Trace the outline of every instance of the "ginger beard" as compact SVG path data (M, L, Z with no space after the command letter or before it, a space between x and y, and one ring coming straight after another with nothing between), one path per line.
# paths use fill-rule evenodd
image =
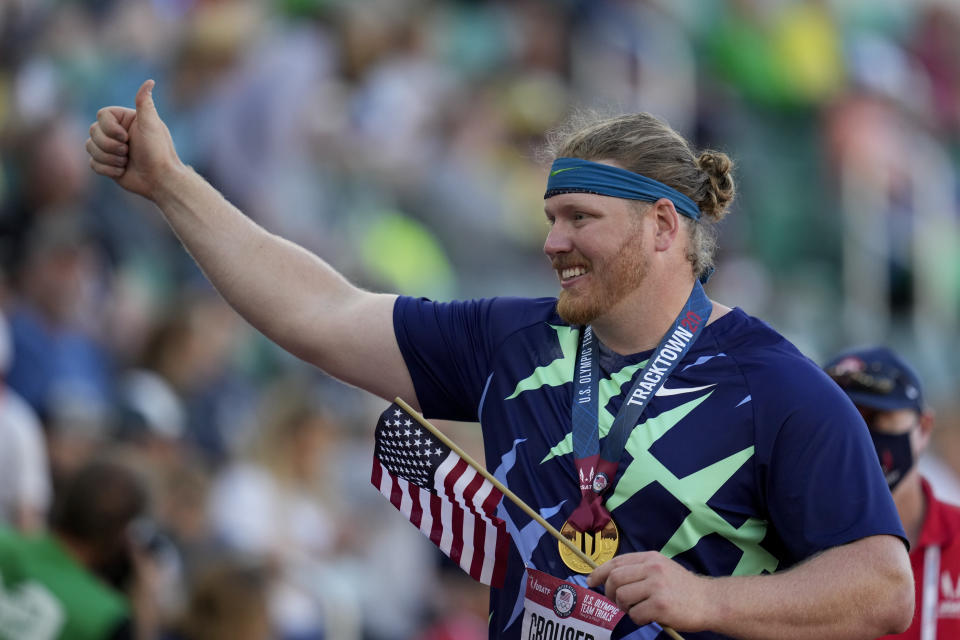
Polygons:
M607 312L638 287L647 273L649 261L645 253L642 235L637 228L632 228L620 246L607 258L591 261L576 252L553 259L553 268L559 272L567 266L582 265L588 269L587 277L591 280L589 288L581 287L579 291L564 289L558 294L557 312L562 319L572 325L586 325Z

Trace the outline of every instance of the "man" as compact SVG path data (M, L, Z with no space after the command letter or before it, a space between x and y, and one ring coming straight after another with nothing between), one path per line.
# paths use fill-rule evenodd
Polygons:
M712 152L695 157L677 133L645 114L604 122L567 137L549 178L545 210L551 226L544 248L562 284L559 300L498 299L444 304L361 291L316 257L255 225L178 159L168 131L154 108L149 80L138 91L135 108L101 108L86 145L93 170L154 201L218 290L245 318L278 344L342 380L386 398L403 397L431 417L478 420L483 427L487 466L518 495L600 561L619 553L586 579L626 612L611 637L651 637L651 620L684 631L687 638L871 638L906 628L912 608L911 580L901 526L854 408L819 369L760 321L710 301L696 283L710 268L712 240L702 216L718 220L734 193L728 158ZM504 586L491 592L490 636L498 638L547 637L542 616L535 620L528 575L552 576L580 586L589 572L516 509L500 505L513 543ZM557 619L568 616L581 593L567 585L554 593Z
M146 490L131 470L116 462L96 461L79 470L56 498L52 513L49 534L28 536L0 528L0 638L7 640L34 638L73 640L119 640L127 638L150 638L155 631L154 582L151 563L132 538L131 522L145 513L147 502Z
M918 472L916 462L929 444L934 424L934 414L925 404L919 377L907 363L889 348L871 347L847 351L838 355L826 365L825 370L842 388L860 411L869 428L881 465L911 547L910 558L915 580L915 613L909 629L902 634L890 637L928 640L960 637L960 531L960 507L937 500L928 482Z

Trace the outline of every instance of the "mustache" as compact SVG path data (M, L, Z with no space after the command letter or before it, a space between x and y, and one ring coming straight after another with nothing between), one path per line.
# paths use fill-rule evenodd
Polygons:
M592 266L591 262L579 254L565 254L561 256L555 256L551 258L551 265L554 270L563 270L561 269L577 266L583 266L590 270Z

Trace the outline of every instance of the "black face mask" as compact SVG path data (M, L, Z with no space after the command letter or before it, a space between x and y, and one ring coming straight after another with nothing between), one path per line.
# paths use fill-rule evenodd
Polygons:
M901 434L884 434L871 431L871 435L889 488L892 492L914 465L914 459L910 439L912 431Z

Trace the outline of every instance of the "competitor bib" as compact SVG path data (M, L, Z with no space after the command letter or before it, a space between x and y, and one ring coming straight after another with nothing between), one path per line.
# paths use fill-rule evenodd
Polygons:
M609 640L614 628L625 614L612 601L593 591L534 569L528 569L524 610L521 637L527 640L575 639L580 640Z

